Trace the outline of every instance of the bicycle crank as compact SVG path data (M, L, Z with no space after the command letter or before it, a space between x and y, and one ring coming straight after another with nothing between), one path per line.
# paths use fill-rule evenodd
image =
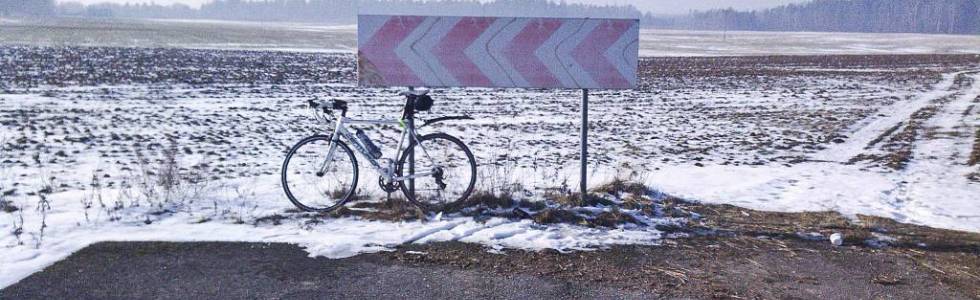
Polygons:
M399 190L401 186L400 182L395 181L389 182L386 181L383 176L379 176L379 185L381 189L387 193L391 193L395 192Z

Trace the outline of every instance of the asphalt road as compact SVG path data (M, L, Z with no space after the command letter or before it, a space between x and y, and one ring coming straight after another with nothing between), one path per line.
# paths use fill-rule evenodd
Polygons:
M436 266L408 266L385 262L379 255L362 255L345 259L311 258L298 246L283 244L210 243L155 243L101 243L86 248L66 259L0 292L0 299L277 299L334 299L338 298L405 299L465 298L502 299L646 298L645 293L545 279L527 275L500 276L482 271Z

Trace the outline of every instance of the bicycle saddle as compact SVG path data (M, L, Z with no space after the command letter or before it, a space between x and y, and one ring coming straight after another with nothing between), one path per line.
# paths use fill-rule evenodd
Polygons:
M415 90L402 92L398 95L403 96L421 96L429 94L429 90L425 89L418 89L420 90Z

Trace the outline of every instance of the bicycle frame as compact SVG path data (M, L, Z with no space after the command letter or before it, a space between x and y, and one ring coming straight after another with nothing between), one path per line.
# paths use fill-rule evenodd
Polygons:
M417 133L412 129L404 125L404 121L400 120L374 120L354 119L342 116L337 120L331 140L331 144L326 157L320 168L321 173L325 172L335 154L338 141L343 138L359 152L363 158L367 159L371 166L387 181L403 181L433 175L438 165L432 170L421 172L415 172L414 174L406 176L395 176L395 166L393 165L388 169L382 166L377 159L375 159L361 142L347 127L347 125L399 125L402 129L402 134L394 157L395 164L407 146L405 143L411 139L416 142L416 147L422 150L423 155L431 161L431 158L418 141Z

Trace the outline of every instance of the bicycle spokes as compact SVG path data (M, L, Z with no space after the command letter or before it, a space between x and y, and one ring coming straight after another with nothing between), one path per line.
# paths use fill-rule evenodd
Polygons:
M403 189L409 199L428 206L441 207L465 199L472 191L473 184L475 180L475 161L466 146L456 138L443 134L435 134L425 136L409 150L424 153L416 156L415 166L417 170L424 170L414 176L415 186L414 192L409 189ZM407 170L407 152L401 161L402 171Z

